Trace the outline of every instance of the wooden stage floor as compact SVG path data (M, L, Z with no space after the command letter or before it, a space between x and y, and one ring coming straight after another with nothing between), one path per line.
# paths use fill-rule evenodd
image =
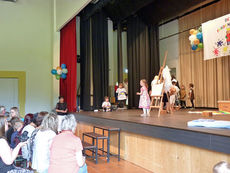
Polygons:
M192 110L188 109L184 109L177 111L176 111L172 114L162 114L159 118L157 115L158 112L155 110L151 111L151 116L149 117L140 117L141 112L143 111L135 109L131 109L129 110L121 110L110 112L80 112L79 114L97 118L101 118L106 119L119 121L136 123L139 124L143 124L147 125L163 127L184 130L211 134L223 136L230 137L230 130L226 129L209 128L195 127L189 127L187 126L187 122L192 120L204 118L200 115L202 114L192 113L187 113L190 111L203 111L208 109L198 109ZM220 114L222 115L212 115L214 116L210 118L212 119L219 120L225 120L230 121L230 115L224 114Z

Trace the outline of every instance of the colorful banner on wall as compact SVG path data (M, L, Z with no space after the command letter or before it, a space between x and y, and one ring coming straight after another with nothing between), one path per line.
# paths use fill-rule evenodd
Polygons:
M204 47L204 60L207 60L230 55L230 14L229 14L213 20L212 20L202 24L203 39Z

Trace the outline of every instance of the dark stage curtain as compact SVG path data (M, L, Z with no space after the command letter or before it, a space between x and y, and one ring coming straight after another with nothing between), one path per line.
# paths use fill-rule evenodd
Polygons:
M129 93L128 97L129 101L129 107L132 108L138 107L139 98L136 94L140 89L140 80L145 78L148 82L150 84L155 75L159 73L159 60L158 37L158 27L148 26L143 23L138 17L130 17L127 22L127 37L128 59L128 71Z
M77 58L76 38L76 18L74 17L71 21L62 28L60 34L60 64L66 64L68 71L67 78L65 79L60 79L60 95L65 97L64 98L67 103L69 112L70 111L76 111L76 102L77 82L77 72L76 74L77 69L76 56Z
M100 108L105 96L109 95L108 94L108 73L109 75L108 66L108 24L106 15L101 11L92 16L92 53L93 73L93 92L94 98L93 96L94 104L94 109L96 109Z
M90 99L91 98L90 93L91 80L90 69L90 54L91 50L90 35L90 19L86 19L88 20L80 20L80 45L81 61L80 65L81 69L81 81L80 83L81 87L81 92L80 101L81 109L87 111L91 110Z

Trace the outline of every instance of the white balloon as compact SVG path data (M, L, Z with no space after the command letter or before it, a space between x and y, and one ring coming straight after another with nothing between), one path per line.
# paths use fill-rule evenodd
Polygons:
M61 75L62 74L62 70L60 68L58 71L57 69L57 74Z
M190 35L189 38L190 41L193 41L197 38L196 35Z

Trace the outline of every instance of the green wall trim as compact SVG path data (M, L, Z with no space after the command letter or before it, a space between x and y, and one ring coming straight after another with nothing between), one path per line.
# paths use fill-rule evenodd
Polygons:
M0 78L17 78L18 80L18 100L20 112L23 117L25 114L25 110L26 94L26 72L24 71L0 71Z

